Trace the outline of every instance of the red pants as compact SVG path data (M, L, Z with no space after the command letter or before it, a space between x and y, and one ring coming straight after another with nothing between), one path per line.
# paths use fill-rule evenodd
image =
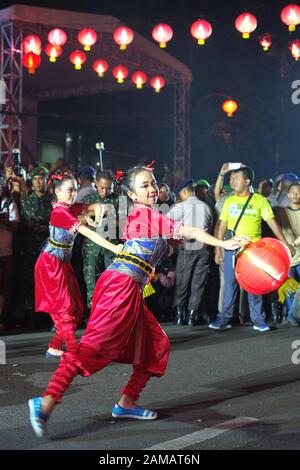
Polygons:
M76 375L80 374L80 367L74 362L70 358L68 354L63 354L61 361L48 386L42 396L47 396L51 395L57 403L60 403L62 396L73 380ZM151 374L138 368L133 365L133 372L126 386L121 390L121 394L125 394L131 397L136 401L139 397L140 393L150 378ZM102 368L106 367L112 361L103 357L102 360ZM86 354L86 356L92 358L94 354L94 351L81 351L81 354ZM97 366L100 367L99 358L98 356L97 362Z
M140 288L136 282L127 275L112 271L106 271L99 279L94 293L92 309L86 330L80 341L78 350L65 353L62 358L57 370L43 395L50 395L59 403L63 394L77 374L88 376L102 369L112 362L131 363L133 367L133 373L129 381L121 393L126 394L136 400L145 385L151 376L161 377L164 373L168 362L170 344L169 339L143 301Z
M57 314L50 314L55 326L56 332L48 346L50 348L61 350L63 344L65 344L68 351L76 352L78 348L78 344L76 340L75 333L76 329L80 326L83 316L81 312L75 317L72 313L65 312Z

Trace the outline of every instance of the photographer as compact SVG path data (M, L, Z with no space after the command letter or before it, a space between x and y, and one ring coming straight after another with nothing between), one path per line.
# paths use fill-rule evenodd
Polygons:
M4 323L8 312L10 291L13 272L13 232L17 230L19 222L19 213L18 208L14 200L10 196L8 188L3 179L1 179L0 182L0 331L4 329Z

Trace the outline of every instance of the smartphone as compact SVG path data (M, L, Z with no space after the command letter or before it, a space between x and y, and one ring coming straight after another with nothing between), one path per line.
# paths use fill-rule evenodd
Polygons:
M233 162L235 163L230 162L228 165L228 171L236 170L241 168L242 167L242 163L238 162L240 163L236 162L238 163Z

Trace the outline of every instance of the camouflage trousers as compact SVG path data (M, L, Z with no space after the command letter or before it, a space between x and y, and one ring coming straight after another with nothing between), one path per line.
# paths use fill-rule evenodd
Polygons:
M92 299L97 279L102 272L111 264L115 256L111 251L105 249L94 243L89 240L85 240L82 247L83 255L83 273L86 286L87 294L87 305L90 310L91 307Z

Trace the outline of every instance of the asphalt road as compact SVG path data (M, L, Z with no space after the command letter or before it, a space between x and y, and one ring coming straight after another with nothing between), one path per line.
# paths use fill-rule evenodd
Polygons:
M159 413L160 419L150 422L127 420L117 421L110 416L111 407L118 398L120 389L130 374L130 366L115 364L88 378L77 377L65 395L63 403L56 408L48 425L49 437L45 439L37 439L31 429L28 418L27 401L30 397L39 396L55 369L56 363L43 359L50 333L42 332L9 336L0 336L6 347L6 364L0 365L0 449L61 450L121 450L170 449L174 450L239 449L300 449L300 366L292 362L293 351L296 359L300 357L292 347L294 341L300 341L300 329L281 325L274 331L263 333L253 331L251 327L237 327L225 332L215 332L204 326L192 328L163 325L172 342L172 350L166 375L160 379L152 379L143 393L141 404L156 409Z

